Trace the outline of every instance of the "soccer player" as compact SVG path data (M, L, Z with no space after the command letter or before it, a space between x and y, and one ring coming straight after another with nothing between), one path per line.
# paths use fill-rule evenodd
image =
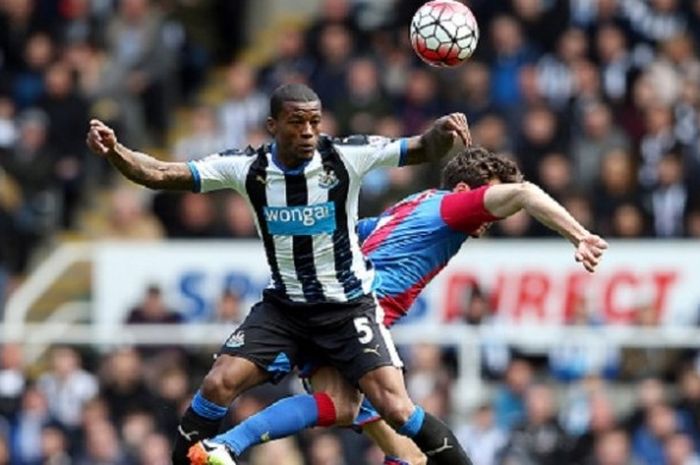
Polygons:
M87 137L88 147L106 158L128 179L152 189L192 190L202 192L228 188L242 193L254 211L258 231L263 241L273 279L242 325L228 338L179 425L173 458L176 465L189 463L185 455L191 444L214 435L231 402L242 392L263 382L279 380L297 364L299 353L325 353L327 361L344 374L351 386L357 386L399 434L411 437L422 451L431 453L436 464L465 465L471 463L447 426L411 402L404 385L400 360L383 321L382 309L372 292L373 268L362 254L355 230L359 190L362 177L373 168L421 163L442 158L460 141L466 146L471 142L465 116L453 113L438 119L423 135L393 141L374 135L335 139L320 135L321 101L309 87L293 83L276 88L270 99L270 115L265 124L275 141L255 149L231 150L189 163L164 162L119 144L113 130L98 120L91 121ZM292 398L287 415L276 422L277 434L292 433L309 426L334 424L337 420L351 422L355 412L339 418L329 395L320 393ZM193 461L210 465L235 463L226 446L204 442L191 451Z
M357 232L362 242L362 250L375 266L377 286L376 294L385 315L384 323L389 327L406 314L418 295L460 249L467 237L480 237L493 222L524 210L542 223L558 232L576 247L575 257L590 273L595 270L607 246L605 241L585 229L560 205L534 184L523 182L521 172L511 160L478 147L470 147L448 161L442 173L443 185L441 190L431 189L412 195L388 209L378 217L360 220ZM412 441L397 434L381 420L377 412L365 401L355 422L386 452L386 465L424 464L425 458ZM270 437L275 420L286 415L290 405L288 401L274 404L211 441L223 444L239 455L248 447ZM305 368L306 376L310 375L313 389L330 395L339 411L355 410L359 407L358 398L335 369L316 359L313 369Z

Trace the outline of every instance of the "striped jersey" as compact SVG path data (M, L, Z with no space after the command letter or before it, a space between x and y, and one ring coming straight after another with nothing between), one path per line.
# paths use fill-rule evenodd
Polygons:
M484 196L488 186L483 186L474 190L463 192L452 192L432 189L412 195L386 210L379 217L364 219L358 224L358 234L362 242L362 250L375 266L375 293L385 313L385 325L389 327L406 314L421 291L446 265L459 250L470 234L484 224L498 219L485 209Z
M296 302L347 302L371 292L374 274L371 264L362 254L356 232L359 190L363 176L372 169L380 167L394 167L402 165L407 149L407 139L393 140L378 136L352 136L341 140L321 135L316 151L311 159L295 169L286 168L277 160L275 144L265 144L256 149L230 150L188 163L194 179L194 191L205 192L227 188L236 190L246 199L253 211L258 233L263 242L271 274L269 289L281 298Z

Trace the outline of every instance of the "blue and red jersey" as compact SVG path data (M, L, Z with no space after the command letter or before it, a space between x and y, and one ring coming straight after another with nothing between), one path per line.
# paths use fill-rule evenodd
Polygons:
M406 314L421 291L448 263L471 233L485 223L497 220L484 206L484 196L488 186L483 186L474 190L463 192L455 192L432 189L409 196L375 218L363 219L358 225L358 234L362 243L362 250L375 267L375 293L385 312L385 325L389 327Z

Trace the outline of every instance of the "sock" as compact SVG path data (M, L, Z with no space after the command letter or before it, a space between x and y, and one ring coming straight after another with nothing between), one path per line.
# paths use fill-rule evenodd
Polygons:
M409 463L397 457L387 455L384 460L383 465L410 465Z
M333 401L329 396L323 393L317 393L313 395L299 395L286 398L279 401L245 420L230 430L212 439L216 442L225 444L236 456L241 455L245 450L254 445L292 435L306 428L317 426L330 426L334 424L336 416Z
M190 447L198 441L212 437L218 433L221 420L225 415L227 411L226 407L214 403L206 399L202 396L199 390L195 395L190 406L183 416L179 424L172 454L173 465L190 465L190 461L187 458L187 453Z
M472 463L452 432L445 424L433 416L425 412L422 408L417 406L405 424L397 430L400 434L410 437L427 457L430 464L441 465L472 465Z

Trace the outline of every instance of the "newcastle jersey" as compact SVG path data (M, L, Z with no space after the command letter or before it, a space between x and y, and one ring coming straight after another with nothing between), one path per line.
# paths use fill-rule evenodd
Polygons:
M206 192L220 189L234 189L244 196L253 210L258 232L263 241L271 274L270 288L282 297L295 302L346 302L371 292L374 275L371 264L362 254L356 233L358 198L362 177L372 169L380 167L394 167L402 165L407 151L407 139L393 140L377 136L353 136L343 139L321 136L314 157L295 169L287 169L278 161L274 144L263 145L257 149L230 150L189 163L197 192Z

